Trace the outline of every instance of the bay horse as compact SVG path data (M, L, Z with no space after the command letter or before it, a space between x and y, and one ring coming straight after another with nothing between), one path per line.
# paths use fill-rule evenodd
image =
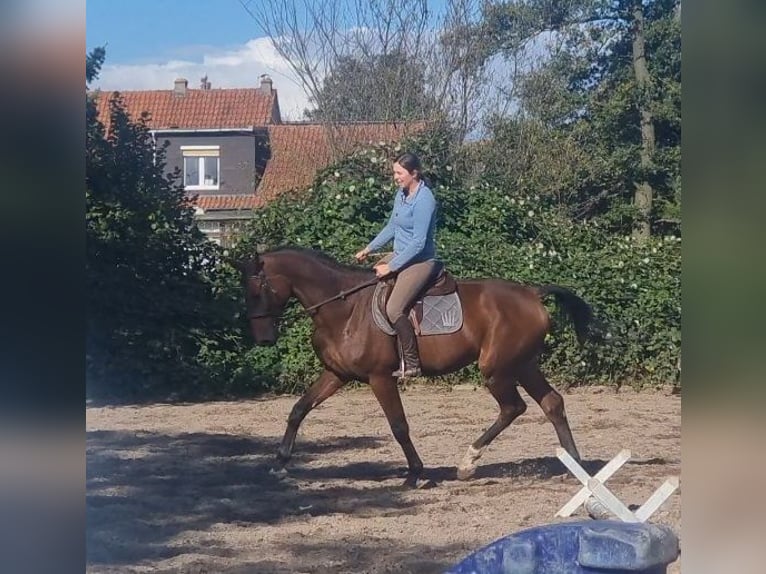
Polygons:
M237 265L243 276L245 299L251 332L257 345L273 345L277 338L277 320L293 296L311 315L313 323L312 345L324 368L323 372L293 406L277 456L281 472L290 459L299 427L308 413L353 379L369 383L407 460L408 470L405 486L415 486L423 471L423 464L412 442L396 379L391 375L399 363L396 338L383 332L374 324L371 309L376 274L370 269L342 264L322 252L301 248L283 247L253 256ZM457 280L457 288L463 309L464 322L459 330L450 334L417 337L423 376L435 376L453 372L476 361L489 391L499 405L499 413L493 424L470 445L457 470L458 479L465 480L474 475L479 459L487 446L528 407L517 389L518 384L538 403L556 431L561 446L576 460L580 459L567 419L562 396L547 382L538 365L545 337L551 327L549 315L542 302L544 297L553 295L572 321L579 343L585 342L593 315L589 305L569 289L555 285L530 286L499 279Z

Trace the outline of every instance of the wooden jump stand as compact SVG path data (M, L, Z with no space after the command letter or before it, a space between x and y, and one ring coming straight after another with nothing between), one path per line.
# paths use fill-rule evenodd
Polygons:
M656 511L679 486L679 477L669 477L646 501L635 513L631 510L608 489L603 483L631 458L631 452L626 449L622 450L592 477L586 472L578 462L562 448L558 448L556 452L557 456L580 482L583 486L555 515L559 517L569 517L581 504L585 503L587 508L589 502L594 499L593 510L603 512L600 506L624 522L643 523Z

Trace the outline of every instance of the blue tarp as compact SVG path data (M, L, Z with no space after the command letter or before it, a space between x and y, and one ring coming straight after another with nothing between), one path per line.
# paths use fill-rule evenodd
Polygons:
M537 527L504 537L473 553L444 574L666 574L667 566L679 557L678 538L669 527L654 524L628 523L606 520L591 520L578 522L568 522Z

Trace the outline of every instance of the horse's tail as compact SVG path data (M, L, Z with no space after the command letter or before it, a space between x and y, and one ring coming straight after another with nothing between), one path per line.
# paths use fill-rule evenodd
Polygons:
M576 335L578 341L582 346L593 334L591 328L594 321L594 315L591 306L583 299L569 289L561 286L549 284L534 287L538 294L542 299L552 294L567 314L574 325Z

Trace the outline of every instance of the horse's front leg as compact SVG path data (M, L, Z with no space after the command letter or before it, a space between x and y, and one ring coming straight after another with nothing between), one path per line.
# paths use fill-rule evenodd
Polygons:
M385 414L395 438L400 445L406 457L408 466L408 475L403 485L410 487L416 487L418 478L423 474L423 464L410 439L409 429L395 377L389 376L378 376L370 378L370 385Z
M277 453L277 459L282 467L288 462L291 456L299 426L308 413L332 395L345 384L332 371L325 370L294 405L288 418L286 430L281 444Z

